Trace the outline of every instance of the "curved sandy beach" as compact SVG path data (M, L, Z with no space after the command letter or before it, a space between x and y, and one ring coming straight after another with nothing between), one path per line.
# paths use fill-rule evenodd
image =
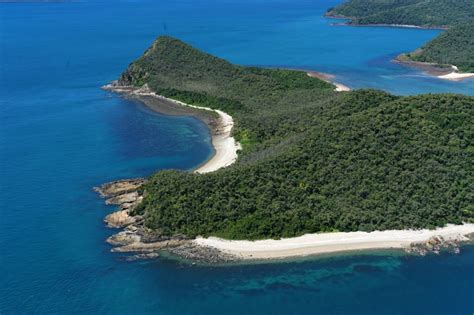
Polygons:
M241 149L241 146L231 135L234 123L232 117L226 113L219 110L215 110L219 115L219 126L212 136L212 142L215 152L212 158L196 169L195 172L200 173L206 173L215 171L221 168L226 167L234 163L237 158L237 151Z
M241 149L241 146L231 135L232 130L234 125L233 118L225 112L205 107L197 106L188 104L153 93L152 94L156 97L168 100L177 104L203 110L212 111L216 112L219 115L217 128L212 133L212 144L215 152L211 158L195 170L196 173L209 173L228 166L234 163L238 159L237 151Z
M441 237L446 240L455 241L468 241L466 235L474 233L474 224L464 224L462 225L448 225L443 228L439 228L435 230L394 230L367 232L347 232L327 233L307 234L299 237L276 240L261 240L255 241L237 240L239 241L227 240L213 237L205 238L199 237L194 241L197 245L216 248L223 252L237 256L243 259L277 259L291 257L359 250L378 249L404 249L415 243L424 243L434 237Z
M103 87L106 90L110 90L121 93L128 93L137 96L149 96L170 102L176 104L197 109L215 112L219 115L217 122L217 127L211 130L212 136L212 143L214 150L214 155L207 161L198 167L194 172L199 173L209 173L228 166L234 163L238 159L237 151L241 149L241 145L231 136L234 124L233 118L225 112L205 107L187 104L183 102L159 95L151 91L146 85L139 89L131 87L110 84Z

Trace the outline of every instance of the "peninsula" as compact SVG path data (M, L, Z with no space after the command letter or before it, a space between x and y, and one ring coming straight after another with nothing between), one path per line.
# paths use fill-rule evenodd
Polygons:
M403 230L432 229L455 223L449 230L455 240L465 240L464 235L474 232L472 204L469 188L474 179L471 165L473 156L474 97L444 94L400 97L376 90L361 90L338 93L333 85L301 71L237 66L201 51L171 37L159 37L147 51L125 71L111 89L136 97L156 109L149 99L166 101L180 108L212 113L209 109L217 111L207 122L222 118L223 113L232 117L232 125L227 124L226 135L234 139L231 152L238 152L238 158L207 174L169 170L159 172L129 190L126 184L103 186L98 190L121 207L117 226L127 228L110 239L110 243L119 246L115 251L152 251L165 248L204 247L229 255L216 243L204 243L202 238L215 237L236 240L249 240L290 238L311 234L334 236L333 242L346 243L345 233L400 230L404 236L403 245L420 241L419 234L403 234ZM372 242L377 233L370 236L365 248L379 248L383 242ZM425 235L425 242L438 234L434 231ZM287 247L288 241L274 241Z
M449 28L455 25L472 23L474 20L474 3L470 0L392 0L388 1L384 0L349 0L341 4L328 10L326 14L327 17L350 19L348 24L353 25L410 27L429 28Z
M350 20L346 25L357 26L383 26L402 27L435 28L447 30L431 41L416 51L399 55L395 61L405 65L417 67L429 74L447 80L458 81L474 77L474 2L469 0L415 0L411 1L399 0L390 1L374 0L350 0L334 8L329 9L325 16L337 18L346 18Z
M435 75L442 79L457 81L474 77L474 21L473 23L457 26L449 29L416 51L398 56L398 60L407 64L412 64L416 66L428 66L428 71L434 71Z

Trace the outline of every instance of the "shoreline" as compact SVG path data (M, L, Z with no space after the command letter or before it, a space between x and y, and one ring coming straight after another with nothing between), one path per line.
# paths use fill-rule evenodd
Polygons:
M157 112L170 115L191 115L203 121L208 127L210 131L212 145L214 152L210 158L195 168L193 172L202 174L216 171L231 165L236 161L238 156L237 152L241 149L241 145L232 136L232 132L234 124L233 118L228 114L222 111L200 106L193 105L159 95L153 92L146 86L139 88L117 85L113 83L101 87L105 90L123 94L139 100L149 108ZM212 117L213 113L217 113L217 117Z
M146 227L143 215L133 212L143 199L142 187L148 180L141 178L121 180L105 184L93 189L106 199L106 204L118 206L118 210L107 215L104 220L108 227L121 230L110 236L106 242L113 246L111 252L128 255L124 259L130 261L141 259L154 259L160 256L163 251L191 262L196 262L208 264L217 264L241 262L249 262L298 258L310 256L333 255L354 252L369 252L375 250L393 250L410 254L425 255L429 253L439 254L443 249L457 254L461 251L460 245L465 242L474 241L474 223L466 223L462 225L449 224L444 227L433 230L390 230L367 232L358 231L354 232L317 233L290 238L257 240L228 240L211 236L206 238L202 237L190 238L183 235L166 236Z
M331 26L343 26L366 27L376 27L399 28L417 29L434 30L446 30L450 27L436 26L422 26L407 24L387 24L383 23L365 24L352 23L356 18L352 17L342 16L332 16L325 14L324 17L330 19L351 20L348 22L332 23Z
M447 27L439 27L421 26L405 24L382 24L384 23L376 24L354 24L346 22L342 22L340 23L333 23L330 25L335 26L342 26L363 27L374 27L395 28L415 29L428 30L446 30L449 28ZM336 18L334 19L338 19L340 18Z
M474 73L465 73L459 72L458 68L456 66L452 65L451 68L452 66L453 71L450 73L442 75L437 76L437 78L445 80L454 81L456 82L466 80L464 79L469 79L474 78Z
M459 68L453 65L448 65L444 66L439 64L434 63L422 62L410 60L405 60L401 58L403 54L393 59L392 62L408 67L416 68L422 71L428 75L439 79L451 81L456 82L462 81L468 79L474 78L474 73L465 73L459 72Z
M109 228L121 229L121 231L108 237L106 242L113 246L111 252L133 254L123 257L128 261L147 259L155 259L159 257L161 252L165 251L175 256L189 260L207 263L214 263L233 262L237 258L212 248L204 248L194 245L190 239L183 235L168 237L159 234L145 226L145 219L142 215L133 213L144 197L142 186L147 183L147 179L139 178L137 179L125 179L103 184L93 188L105 200L106 205L117 205L116 210L110 213L103 220ZM217 171L234 163L237 159L237 153L242 147L232 136L232 132L234 124L232 117L223 111L188 104L156 94L146 86L139 88L119 85L115 82L102 87L102 89L118 93L133 100L137 100L152 110L161 113L169 115L184 115L196 117L205 123L208 127L212 136L213 155L192 171L201 174Z
M298 237L275 240L259 240L255 241L241 240L226 240L214 237L205 238L199 237L192 241L198 246L217 249L225 254L232 255L242 260L258 260L281 259L322 254L330 254L351 251L386 249L398 249L418 253L423 255L430 251L437 253L443 248L452 248L455 252L459 252L458 243L471 240L474 233L474 224L465 224L461 225L451 225L433 230L392 230L368 232L348 232L326 233L308 234Z

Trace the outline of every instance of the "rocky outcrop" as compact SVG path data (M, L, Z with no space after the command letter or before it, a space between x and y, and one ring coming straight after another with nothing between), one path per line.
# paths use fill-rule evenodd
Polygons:
M230 254L224 252L212 247L199 246L192 242L187 242L181 245L171 248L167 251L174 255L185 259L191 261L209 264L217 264L222 263L237 262L243 260L237 256Z
M134 191L135 192L131 192L118 195L113 197L106 200L106 204L111 205L122 205L134 203L139 197L139 196L138 192Z
M112 252L129 253L141 253L133 256L132 260L143 258L149 259L159 257L159 252L165 250L173 255L190 261L204 263L223 263L239 261L240 259L236 256L225 253L215 248L200 246L196 245L192 240L177 236L171 238L159 236L150 237L150 235L146 235L149 231L142 227L130 226L124 230L108 238L107 242L112 245L117 246L112 249Z
M439 254L441 251L446 250L453 253L458 254L460 253L460 246L462 242L465 242L473 239L471 234L467 236L459 235L454 237L448 238L444 238L441 236L435 236L429 239L428 241L420 243L413 243L410 247L406 249L406 252L411 253L418 254L423 256L429 253Z
M134 179L128 179L120 180L104 184L98 187L94 187L94 190L98 192L103 198L108 197L113 197L129 193L136 192L145 182L146 184L146 179L140 178Z
M122 228L134 224L139 223L143 221L143 217L138 215L134 216L129 215L143 199L143 197L139 191L140 188L147 180L139 178L137 179L133 179L121 180L105 184L94 188L94 190L100 193L101 197L108 198L105 203L108 205L119 205L119 210L106 216L104 220L110 228Z
M127 261L132 261L150 259L155 259L159 257L160 256L159 253L152 252L150 253L142 253L130 256L128 256L124 259Z
M143 218L140 216L130 216L129 214L129 210L119 210L121 211L117 211L110 214L105 217L104 221L109 227L114 228L121 228L136 223Z
M118 205L118 210L106 216L104 220L110 228L123 228L123 230L111 236L107 239L107 243L113 245L112 252L127 253L137 253L137 254L125 257L127 261L131 261L139 259L151 259L159 257L159 252L165 250L176 256L189 260L208 263L219 263L239 260L238 258L232 255L224 253L216 249L196 245L184 235L166 236L160 234L144 226L144 218L140 215L131 215L134 209L142 202L143 198L140 188L146 181L145 179L127 179L104 184L99 187L93 188L104 198L108 198L105 204L112 205Z

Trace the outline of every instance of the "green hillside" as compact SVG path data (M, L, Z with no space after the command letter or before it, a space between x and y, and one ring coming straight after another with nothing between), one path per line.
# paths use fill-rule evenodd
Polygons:
M372 24L397 24L414 25L428 27L449 27L455 25L474 22L474 1L470 0L349 0L349 1L327 11L327 16L344 16L352 19L351 23L363 25Z
M203 104L226 110L236 120L235 135L245 145L235 165L209 174L199 174L176 171L163 171L153 175L145 188L145 199L136 211L144 215L146 225L166 235L183 234L192 237L198 235L215 235L236 239L251 239L300 235L305 233L337 230L344 231L432 227L474 219L473 184L474 98L456 95L426 95L414 97L398 97L374 90L365 90L342 93L333 92L333 86L298 71L261 69L237 66L199 51L177 40L161 36L140 59L131 64L119 81L123 84L142 85L146 83L156 92L195 104Z
M454 27L448 30L433 40L429 42L419 50L402 56L401 58L406 58L413 61L452 65L456 65L461 72L474 72L474 22L473 24Z

